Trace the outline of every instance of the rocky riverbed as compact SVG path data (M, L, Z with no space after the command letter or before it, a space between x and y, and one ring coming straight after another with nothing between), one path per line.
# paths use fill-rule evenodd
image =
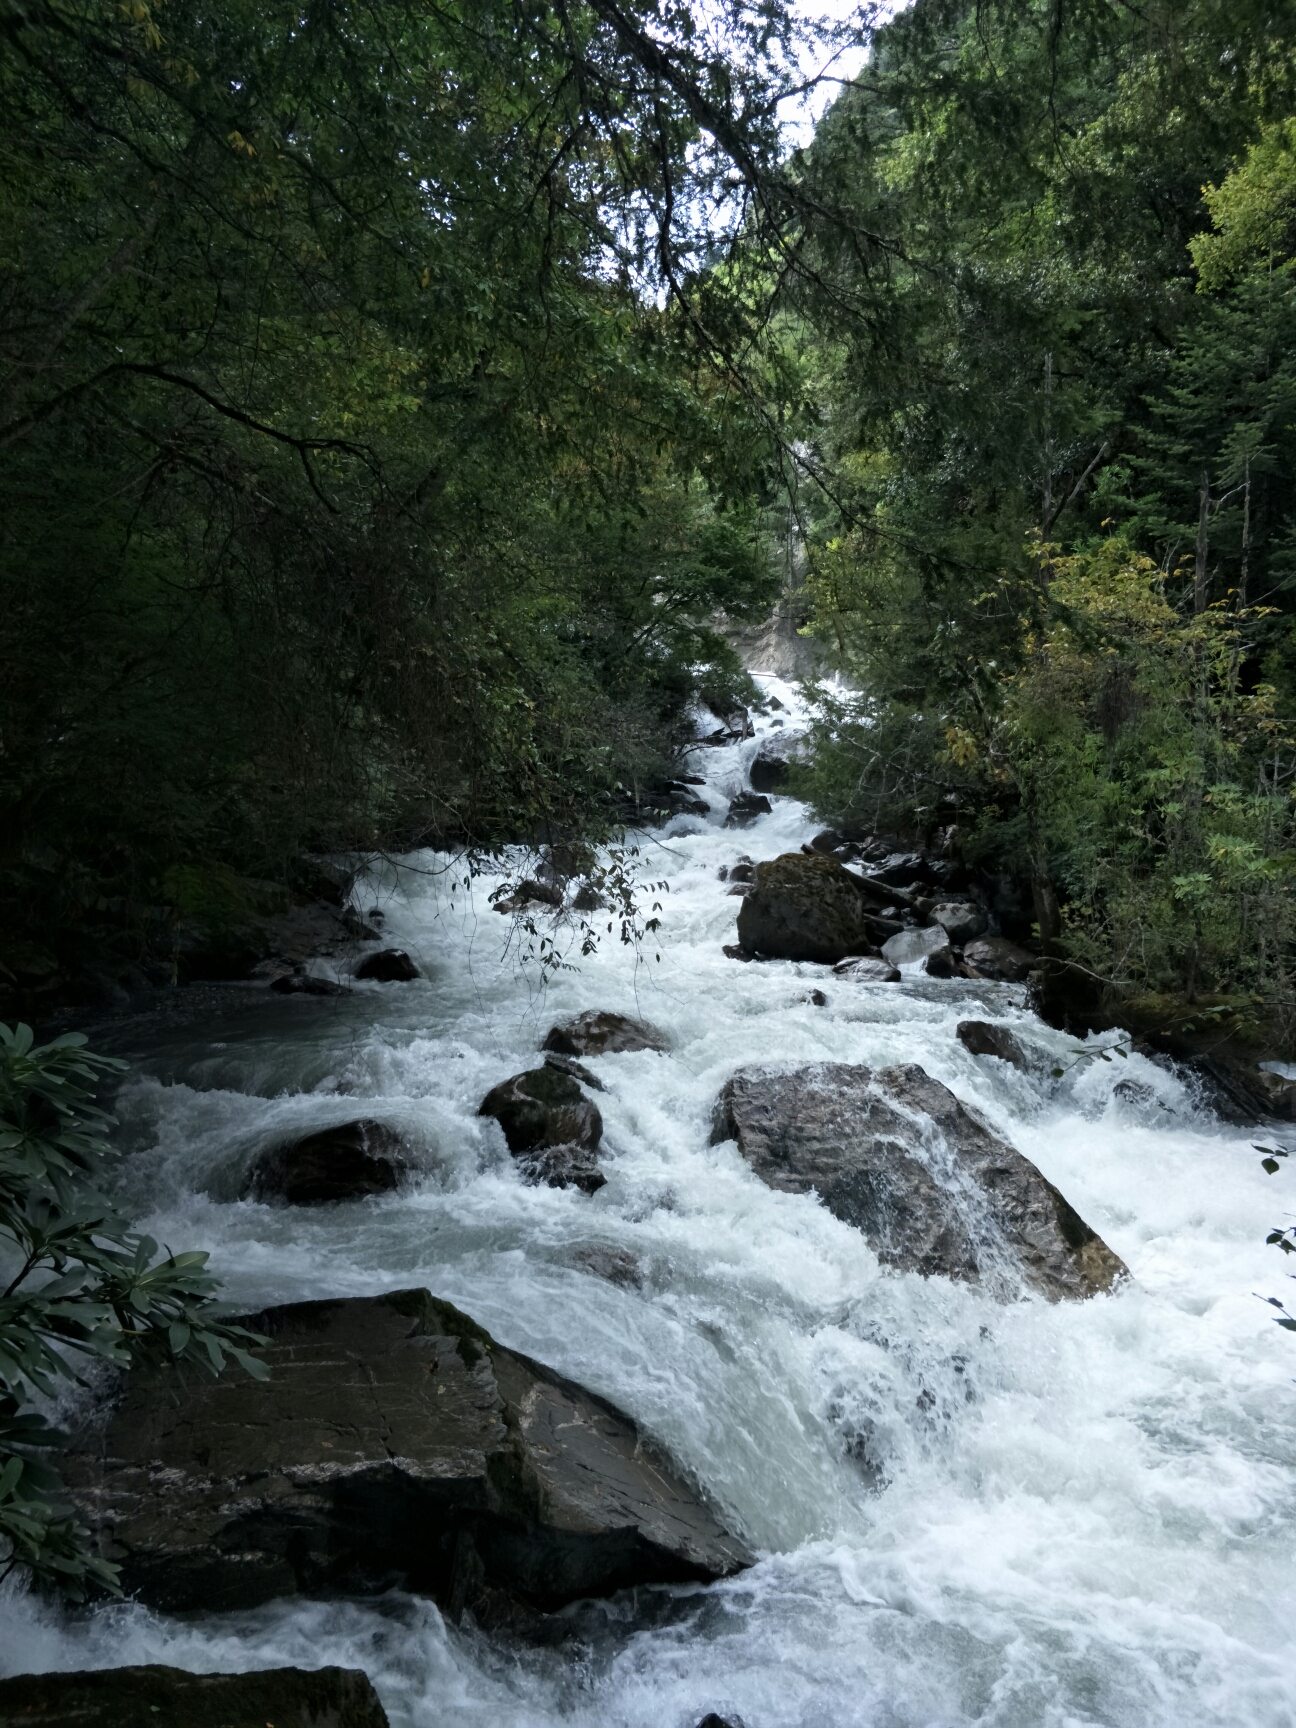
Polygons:
M724 727L696 753L669 823L641 837L643 877L664 883L661 930L638 951L617 942L577 881L521 896L528 915L578 950L582 917L602 931L600 952L542 985L505 941L514 924L446 861L423 855L370 876L352 902L374 936L291 974L318 984L273 992L265 980L208 992L197 1011L120 1022L110 1039L136 1062L122 1094L123 1200L160 1240L211 1246L229 1297L274 1339L271 1391L232 1379L170 1399L142 1384L86 1430L77 1490L130 1567L135 1600L74 1613L8 1588L0 1644L4 1673L159 1664L194 1672L336 1668L367 1673L394 1728L693 1727L710 1712L751 1727L988 1728L1285 1728L1296 1709L1292 1600L1294 1356L1254 1292L1283 1293L1283 1266L1263 1236L1296 1207L1251 1146L1291 1132L1228 1125L1195 1078L1105 1032L1079 1040L1042 1023L1028 1008L1021 912L900 848L834 846L762 769L770 811L751 808L751 763L792 754L794 693L764 679L781 708ZM775 898L811 847L822 917Z

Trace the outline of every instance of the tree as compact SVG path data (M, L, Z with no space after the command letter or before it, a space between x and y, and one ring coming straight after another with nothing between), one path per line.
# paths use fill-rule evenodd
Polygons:
M161 1359L183 1369L220 1373L228 1356L259 1379L268 1371L251 1352L262 1339L222 1317L204 1252L161 1252L156 1241L133 1230L97 1188L114 1154L106 1138L113 1119L94 1103L95 1088L125 1065L87 1050L85 1037L71 1033L36 1047L29 1026L0 1027L0 1249L6 1282L0 1300L0 1543L0 1577L20 1567L80 1600L90 1585L115 1589L117 1569L92 1551L88 1533L61 1499L61 1480L43 1456L66 1439L40 1407L94 1362L124 1369L145 1359Z

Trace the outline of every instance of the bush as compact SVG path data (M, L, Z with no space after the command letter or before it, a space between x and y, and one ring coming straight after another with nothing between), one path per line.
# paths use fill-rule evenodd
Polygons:
M84 1036L72 1033L36 1047L29 1026L0 1026L0 1260L6 1280L0 1300L0 1543L0 1577L20 1567L79 1601L90 1584L116 1590L118 1569L92 1552L88 1533L62 1499L62 1482L42 1455L67 1439L32 1402L54 1398L62 1382L85 1383L78 1369L98 1362L124 1369L149 1356L219 1374L228 1354L257 1378L268 1371L249 1351L262 1340L220 1316L205 1252L163 1253L152 1238L135 1233L96 1186L114 1153L106 1138L114 1119L94 1103L95 1087L125 1064L88 1051Z

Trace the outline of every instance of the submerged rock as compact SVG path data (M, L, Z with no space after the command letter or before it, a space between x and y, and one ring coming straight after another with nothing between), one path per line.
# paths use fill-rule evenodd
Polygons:
M0 1728L179 1728L260 1728L262 1722L274 1728L388 1728L388 1718L368 1677L362 1671L328 1667L309 1671L291 1667L236 1674L197 1674L160 1664L96 1670L18 1675L0 1682Z
M270 985L272 991L282 994L316 996L340 996L352 993L339 982L304 973L282 973L272 978Z
M395 981L411 981L419 978L420 974L412 959L405 951L397 949L386 949L365 957L356 968L355 975L358 979L386 982Z
M554 1025L545 1038L542 1049L575 1057L646 1050L664 1052L670 1050L670 1041L664 1033L644 1020L608 1011L589 1010Z
M1018 1039L1007 1027L990 1022L969 1020L958 1023L956 1035L967 1050L974 1055L986 1055L996 1057L1022 1070L1027 1068L1026 1056Z
M794 1194L816 1191L831 1213L863 1231L883 1262L903 1270L975 1281L1013 1269L1026 1285L1052 1299L1084 1297L1109 1288L1127 1269L1029 1160L995 1135L945 1088L914 1064L875 1072L861 1066L822 1064L782 1074L742 1070L724 1086L717 1108L712 1141L733 1138L757 1175L771 1187ZM931 1163L917 1153L935 1137L939 1148Z
M834 966L834 974L857 983L893 983L901 981L901 973L889 960L873 956L851 956Z
M71 1495L106 1555L121 1565L125 1592L163 1611L245 1609L277 1596L408 1590L432 1596L453 1616L468 1608L488 1622L517 1602L540 1612L635 1585L720 1579L752 1560L623 1412L529 1359L500 1346L468 1316L420 1288L373 1297L309 1302L269 1309L245 1322L268 1337L266 1382L235 1374L182 1380L170 1370L137 1368L124 1378L103 1430L83 1435L64 1468Z
M751 892L744 899L736 920L739 943L744 950L773 957L830 964L876 947L887 932L872 913L854 877L831 855L789 853L756 865Z
M241 1188L240 1197L302 1205L358 1199L396 1189L407 1164L398 1134L384 1123L359 1119L266 1149L252 1164Z

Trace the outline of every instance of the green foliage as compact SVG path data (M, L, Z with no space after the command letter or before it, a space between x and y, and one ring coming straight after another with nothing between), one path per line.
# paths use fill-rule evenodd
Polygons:
M113 1120L94 1103L95 1088L124 1064L90 1052L78 1033L35 1047L30 1028L0 1026L0 1256L5 1284L0 1300L0 1533L2 1574L20 1566L79 1600L90 1585L115 1589L117 1569L93 1553L86 1531L62 1501L59 1477L40 1455L66 1439L32 1401L54 1398L61 1383L79 1379L78 1364L97 1362L120 1368L153 1360L219 1374L229 1356L257 1378L268 1372L251 1352L260 1339L220 1316L205 1252L161 1253L155 1240L134 1231L96 1187L112 1155L106 1137Z
M766 457L760 416L726 390L685 318L656 300L653 227L665 205L673 267L690 268L683 216L718 172L713 137L738 125L752 169L774 150L772 121L758 99L781 24L728 8L728 66L685 8L383 5L344 0L311 10L236 0L223 8L39 2L0 10L0 448L0 898L33 929L82 917L103 897L157 905L185 867L280 879L301 847L495 842L614 827L617 784L666 772L696 678L728 660L713 614L759 607L774 585L755 515ZM644 68L649 23L676 81Z
M795 404L824 487L804 513L814 625L865 695L820 703L814 764L800 778L820 813L843 827L957 831L960 854L1031 882L1054 951L1119 991L1263 996L1262 1016L1291 1028L1292 702L1294 383L1292 106L1296 103L1296 14L1267 4L1068 4L919 0L882 32L867 70L823 121L803 167L820 212L805 228L806 271L787 291L789 341L810 347L817 410Z

